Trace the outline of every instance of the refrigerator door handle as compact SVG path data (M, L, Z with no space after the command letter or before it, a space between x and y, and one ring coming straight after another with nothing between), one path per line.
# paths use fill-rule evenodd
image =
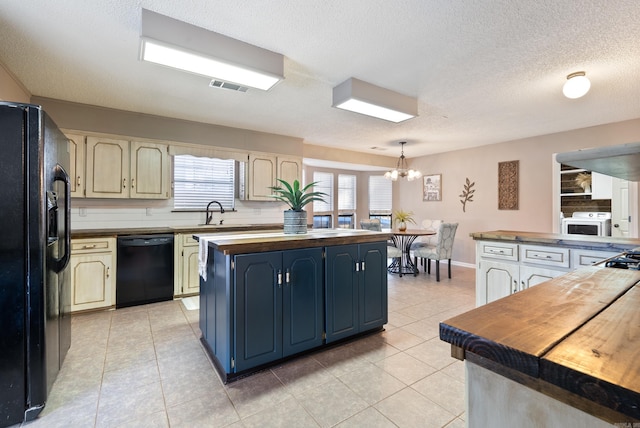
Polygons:
M62 181L64 184L65 199L64 214L64 248L65 246L64 254L59 258L54 260L53 268L56 273L61 272L68 265L70 258L71 239L70 232L70 208L71 196L70 191L71 187L70 178L64 168L57 163L53 170L53 181Z

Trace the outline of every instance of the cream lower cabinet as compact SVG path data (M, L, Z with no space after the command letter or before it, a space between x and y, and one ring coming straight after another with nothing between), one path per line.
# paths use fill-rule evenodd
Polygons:
M476 295L476 306L480 306L567 273L570 269L569 249L561 248L493 242L478 241L477 246Z
M72 300L71 311L77 311L102 308L107 308L115 306L116 250L116 238L97 238L95 239L72 239L70 264L71 286L71 294Z
M191 234L176 234L174 242L178 244L174 248L175 255L174 260L174 296L183 296L199 294L200 288L198 263L199 251L199 243L194 239Z

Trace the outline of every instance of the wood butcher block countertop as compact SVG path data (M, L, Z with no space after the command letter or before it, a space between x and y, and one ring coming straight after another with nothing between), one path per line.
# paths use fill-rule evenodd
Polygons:
M440 338L452 344L452 352L477 360L489 360L493 366L516 371L545 382L604 408L626 415L631 420L640 420L640 284L640 271L597 267L586 267L449 319L440 324Z
M242 254L260 252L340 245L386 241L392 237L392 233L371 231L360 229L311 229L305 234L285 234L281 231L268 231L253 233L236 233L209 235L205 234L194 234L195 239L206 239L210 247L221 251L226 255Z

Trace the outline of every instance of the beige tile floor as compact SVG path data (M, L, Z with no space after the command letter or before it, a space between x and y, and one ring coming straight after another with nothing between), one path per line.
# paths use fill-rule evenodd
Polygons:
M438 283L433 275L389 276L389 321L384 331L337 347L307 355L226 385L221 383L199 342L198 311L186 309L179 300L118 310L77 315L72 318L72 345L43 412L37 420L24 425L31 427L297 427L464 427L464 364L451 358L449 345L438 339L439 321L474 308L475 270L453 266L453 279L444 278Z

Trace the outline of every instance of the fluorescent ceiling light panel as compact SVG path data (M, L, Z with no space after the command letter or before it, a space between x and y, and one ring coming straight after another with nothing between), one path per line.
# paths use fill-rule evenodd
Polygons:
M268 90L283 78L284 59L282 55L230 38L214 32L179 21L142 8L142 29L140 59L173 68L241 85L264 90Z
M397 123L417 116L417 99L407 96L398 93L354 78L350 78L333 89L333 106L339 108L382 119Z

